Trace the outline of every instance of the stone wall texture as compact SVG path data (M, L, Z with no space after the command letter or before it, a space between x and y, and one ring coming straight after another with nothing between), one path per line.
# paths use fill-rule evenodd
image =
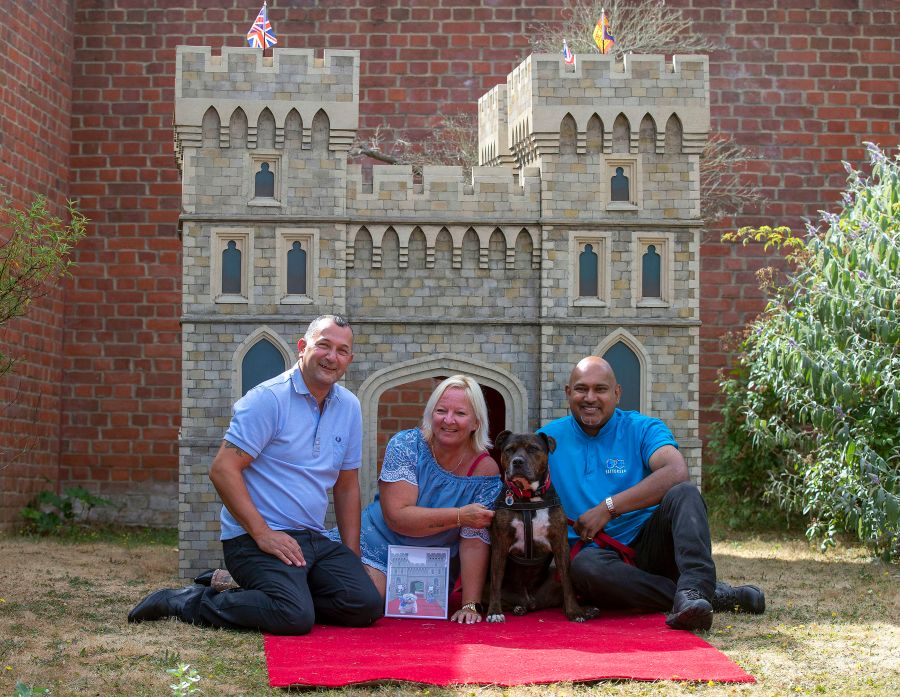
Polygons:
M86 485L128 504L117 515L124 521L175 524L181 391L180 303L182 246L178 229L181 190L172 139L176 45L240 46L258 8L214 1L36 0L27 4L5 3L0 10L3 43L0 88L0 182L21 202L32 192L45 191L57 207L66 197L79 199L91 222L91 233L75 253L79 264L72 285L5 330L0 341L26 350L18 385L4 384L3 403L25 394L18 418L0 418L0 445L7 461L0 463L0 524L9 524L29 491L50 481ZM841 161L861 163L866 139L893 148L900 137L900 10L894 0L782 0L749 5L735 0L668 0L694 20L694 29L716 39L721 46L710 55L711 130L732 135L758 156L743 176L761 188L764 202L739 223L779 222L797 227L837 200L845 179ZM529 26L560 17L561 2L495 0L491 2L360 0L303 4L273 0L269 11L282 47L360 50L360 128L402 129L411 140L426 137L439 114L475 111L478 97L500 82L527 53ZM707 233L700 247L700 372L701 434L715 415L715 374L729 359L722 337L756 315L762 303L753 272L770 261L759 247L736 248L719 242L719 229Z

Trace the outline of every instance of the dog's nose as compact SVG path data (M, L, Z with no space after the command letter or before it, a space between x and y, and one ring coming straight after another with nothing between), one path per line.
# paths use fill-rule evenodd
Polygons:
M510 464L515 467L522 467L525 463L525 459L520 456L515 456L510 460Z

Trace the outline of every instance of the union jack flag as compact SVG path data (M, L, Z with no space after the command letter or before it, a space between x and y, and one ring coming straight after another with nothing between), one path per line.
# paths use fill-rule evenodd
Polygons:
M268 18L267 11L267 6L265 2L247 35L247 41L249 46L255 48L261 48L265 49L277 44L277 39L273 28Z
M567 44L567 42L564 38L563 43L562 55L566 64L575 64L575 55L571 51Z

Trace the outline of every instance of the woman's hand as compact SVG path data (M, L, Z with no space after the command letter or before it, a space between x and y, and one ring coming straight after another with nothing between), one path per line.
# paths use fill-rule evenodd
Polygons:
M458 518L460 527L479 528L487 528L490 524L494 515L494 511L490 510L480 503L472 503L460 508Z
M450 621L462 624L472 624L482 622L482 615L478 611L474 603L466 603L450 618Z

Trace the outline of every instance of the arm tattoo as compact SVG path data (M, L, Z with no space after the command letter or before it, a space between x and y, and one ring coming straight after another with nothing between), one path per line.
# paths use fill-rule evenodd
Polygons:
M244 451L242 449L226 440L225 439L224 444L226 449L231 449L235 451L238 456L242 458L250 456Z

